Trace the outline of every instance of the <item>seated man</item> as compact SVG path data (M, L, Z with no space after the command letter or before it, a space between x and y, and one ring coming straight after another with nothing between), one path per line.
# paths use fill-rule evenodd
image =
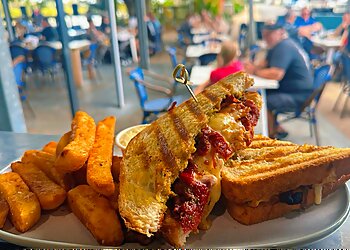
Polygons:
M50 25L47 18L46 17L42 19L42 25L43 29L41 33L42 37L41 39L49 42L54 41L59 41L59 36L57 30Z
M302 45L302 37L305 37L310 38L312 33L316 30L313 30L313 26L302 26L298 27L294 24L296 19L296 16L293 10L289 9L283 19L283 22L281 23L291 39L293 39L297 44Z
M307 7L303 7L301 11L301 15L296 18L294 24L296 27L311 26L312 26L312 30L315 32L319 31L323 28L321 23L317 22L312 16L311 18L311 13L309 9Z
M238 50L237 46L234 42L230 41L226 41L222 43L221 51L220 52L217 56L217 69L213 70L210 75L210 79L208 81L201 85L196 88L194 92L197 94L204 90L204 88L213 84L230 74L243 70L243 66L239 60L238 59Z
M291 39L287 37L284 28L278 24L264 25L262 34L269 50L267 54L266 61L259 65L255 65L249 62L245 64L245 69L248 73L256 75L260 77L279 81L279 88L275 90L271 90L267 91L267 102L269 126L269 136L273 138L279 138L286 137L287 133L277 122L277 113L282 112L294 111L299 108L312 92L313 81L311 73L309 69L309 64L307 56L303 50Z

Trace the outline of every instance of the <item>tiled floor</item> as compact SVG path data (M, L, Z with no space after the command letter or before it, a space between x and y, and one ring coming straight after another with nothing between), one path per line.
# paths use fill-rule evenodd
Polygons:
M85 71L85 83L78 91L79 100L81 109L87 112L93 116L95 120L99 120L108 115L115 115L117 118L117 132L129 126L135 125L140 123L142 119L142 115L134 88L132 83L128 78L123 67L123 78L125 97L125 107L117 109L116 102L117 97L113 70L111 65L103 65L100 69L102 77L95 82L88 80ZM27 126L30 133L51 134L62 134L70 129L71 118L69 104L63 74L59 74L54 83L49 79L44 79L43 84L34 77L28 78L28 94L31 105L35 113L35 117L30 113L28 108L24 107ZM339 119L337 114L331 111L335 99L339 90L339 84L330 84L320 102L319 111L319 128L322 145L331 145L343 147L350 147L350 134L349 129L350 116L343 119ZM309 137L309 128L307 123L303 121L294 121L284 125L289 132L289 136L285 139L298 143L315 143L313 138ZM170 65L170 60L165 52L151 58L151 70L170 77L172 69ZM184 87L178 90L181 94L189 95ZM160 95L150 92L151 99ZM258 125L257 134L260 130Z

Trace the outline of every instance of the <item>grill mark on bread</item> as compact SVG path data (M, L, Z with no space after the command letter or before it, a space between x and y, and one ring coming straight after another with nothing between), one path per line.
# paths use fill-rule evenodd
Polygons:
M285 150L285 147L271 148L271 150L268 150L262 154L258 155L251 154L248 159L246 159L240 162L237 163L240 165L251 165L260 164L266 162L277 162L279 159L284 158L288 156L294 157L295 156L299 153L306 154L311 154L320 151L328 149L328 148L319 147L313 146L305 148L306 147L300 146L296 146L298 147L294 150ZM255 150L257 153L261 152L263 148Z
M206 116L200 108L194 101L190 100L186 102L185 103L185 104L189 111L193 114L196 119L200 121L206 118Z
M267 161L263 159L255 161L254 159L244 161L240 162L235 161L231 161L230 167L232 167L232 171L234 171L234 178L239 179L247 177L259 175L261 173L265 174L272 171L276 171L278 169L285 169L290 165L295 166L306 161L310 162L319 158L329 154L329 156L336 153L337 149L330 147L317 147L310 152L294 151L291 154L269 159ZM247 172L247 166L250 166ZM320 154L317 153L320 152ZM251 157L254 158L254 156Z
M252 160L256 162L273 158L274 161L278 158L282 157L298 152L308 153L313 152L317 150L317 147L315 146L310 145L306 147L293 144L289 145L288 145L277 147L264 147L257 149L247 149L237 153L237 155L240 159L245 160Z
M158 145L159 145L163 160L166 164L168 168L177 168L177 164L176 163L175 158L170 148L167 143L167 140L163 133L161 131L157 123L154 123L155 127L155 132L157 136Z
M206 90L202 92L205 97L211 101L209 102L216 103L220 101L220 98L214 93L207 90Z
M143 152L142 157L142 163L141 163L143 168L148 169L149 167L150 162L150 158L148 153L146 149L148 148L145 145L143 140L140 140L139 148L140 152Z
M171 111L169 113L172 121L175 127L175 129L176 131L183 141L187 142L190 138L190 136L185 126L182 121L176 113Z
M222 87L230 92L232 88L232 85L230 83L222 82L220 83Z

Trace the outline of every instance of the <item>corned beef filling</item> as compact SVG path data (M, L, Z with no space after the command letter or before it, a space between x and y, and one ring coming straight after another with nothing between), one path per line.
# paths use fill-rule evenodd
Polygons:
M241 118L241 121L246 130L250 132L250 140L246 141L248 147L250 145L254 136L254 128L257 124L259 117L260 112L253 101L249 100L245 100L244 102L244 106L246 106L250 108L249 113L245 116Z
M180 224L185 234L186 233L195 230L198 226L201 220L201 216L205 205L208 201L209 193L209 188L206 184L199 181L195 179L195 174L197 167L192 161L190 161L187 168L181 173L179 177L173 185L173 190L178 195L174 197L171 204L172 210L172 215Z
M176 195L168 201L168 205L173 218L179 222L185 234L186 233L196 230L201 220L204 208L208 201L210 193L211 184L201 180L202 174L198 173L198 169L195 163L191 160L189 160L187 168L180 174L178 179L173 184L172 189ZM211 149L222 158L226 160L233 155L233 150L220 132L214 130L208 126L204 126L196 139L196 150L195 154L202 156L206 155ZM253 128L256 124L259 116L259 110L252 101L246 99L243 103L234 97L229 95L221 104L221 108L227 107L233 103L238 104L240 108L246 108L246 106L250 108L249 114L246 116L241 118L241 121L246 130L251 132L253 138ZM252 140L246 142L248 146Z

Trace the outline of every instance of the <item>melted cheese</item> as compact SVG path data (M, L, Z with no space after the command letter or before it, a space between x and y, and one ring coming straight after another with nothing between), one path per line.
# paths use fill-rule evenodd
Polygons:
M220 199L221 193L221 170L224 164L224 160L220 159L218 155L211 150L204 156L195 156L194 161L198 168L198 170L205 178L209 178L212 180L212 184L210 188L210 192L208 202L204 209L200 225L199 226L200 229L208 229L211 225L211 221L208 220L208 216L216 203ZM237 122L236 119L241 115L230 113L225 112L221 112L214 115L210 120L208 125L214 130L220 133L224 137L226 141L230 143L235 141L244 131L244 127L241 122ZM203 179L202 182L206 182Z
M322 184L315 184L313 185L314 189L315 198L314 203L317 205L321 204L322 198Z
M217 155L210 151L204 156L199 156L194 158L194 161L198 168L198 172L203 175L201 179L196 179L204 183L205 183L209 180L211 184L209 197L207 205L204 208L202 217L201 222L199 226L200 229L207 229L211 226L211 221L207 220L207 218L216 203L219 199L221 195L221 170L223 166L223 160L219 159Z
M214 130L218 132L224 137L227 142L232 143L240 136L242 136L245 131L244 127L240 121L237 122L234 116L233 116L228 113L216 113L213 118L211 118L208 125Z

